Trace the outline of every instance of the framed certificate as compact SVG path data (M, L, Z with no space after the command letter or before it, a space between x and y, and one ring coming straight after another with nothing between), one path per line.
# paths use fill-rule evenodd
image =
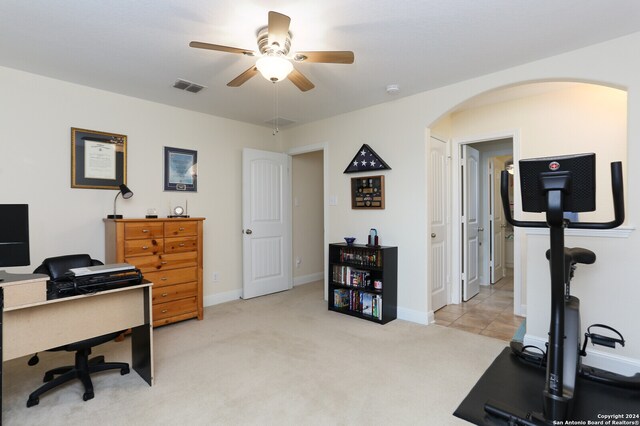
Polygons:
M75 128L71 128L71 188L118 189L120 184L126 184L126 158L127 136L118 134Z
M164 191L171 191L197 192L197 151L170 147L164 147Z

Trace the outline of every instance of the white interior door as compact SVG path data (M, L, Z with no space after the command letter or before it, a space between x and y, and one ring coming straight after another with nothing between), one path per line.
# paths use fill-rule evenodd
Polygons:
M292 288L291 269L291 157L285 154L251 149L243 149L243 195L243 298L245 299L285 290Z
M505 162L495 157L490 160L490 186L489 190L490 196L490 215L489 215L491 234L491 246L490 265L491 275L490 279L492 284L495 283L505 276L505 252L504 248L505 244L504 234L506 226L506 222L501 202L500 187L501 171L504 170Z
M431 292L432 311L436 311L448 303L448 270L447 225L448 187L446 143L433 137L430 139L429 154L429 185L428 190L430 227L429 267L430 272L429 276Z
M463 301L467 301L474 296L479 293L479 252L480 244L479 231L482 231L479 222L479 181L480 177L479 172L479 151L467 145L462 145L462 170L463 184L462 193L463 215L462 219L463 239L463 245L462 261L463 268L462 275Z

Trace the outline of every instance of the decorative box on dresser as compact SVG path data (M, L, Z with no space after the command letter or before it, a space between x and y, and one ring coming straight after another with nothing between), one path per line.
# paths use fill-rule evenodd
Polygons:
M106 263L129 263L140 269L145 278L153 283L152 297L153 315L153 326L156 327L192 318L203 319L203 224L204 218L169 218L165 219L105 219L105 253Z

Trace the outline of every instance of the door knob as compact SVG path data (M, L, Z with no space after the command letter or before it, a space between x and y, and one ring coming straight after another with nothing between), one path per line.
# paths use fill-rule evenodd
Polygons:
M435 238L436 237L436 233L431 233L431 238Z
M483 227L479 227L478 230L480 232L484 231L484 228Z
M252 230L250 229L248 229L244 232L247 234L252 234Z

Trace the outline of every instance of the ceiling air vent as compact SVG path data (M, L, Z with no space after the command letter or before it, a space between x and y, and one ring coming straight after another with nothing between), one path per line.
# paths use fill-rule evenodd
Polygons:
M181 79L177 79L173 85L173 87L181 90L185 90L193 93L197 93L206 87L192 82L191 82Z

